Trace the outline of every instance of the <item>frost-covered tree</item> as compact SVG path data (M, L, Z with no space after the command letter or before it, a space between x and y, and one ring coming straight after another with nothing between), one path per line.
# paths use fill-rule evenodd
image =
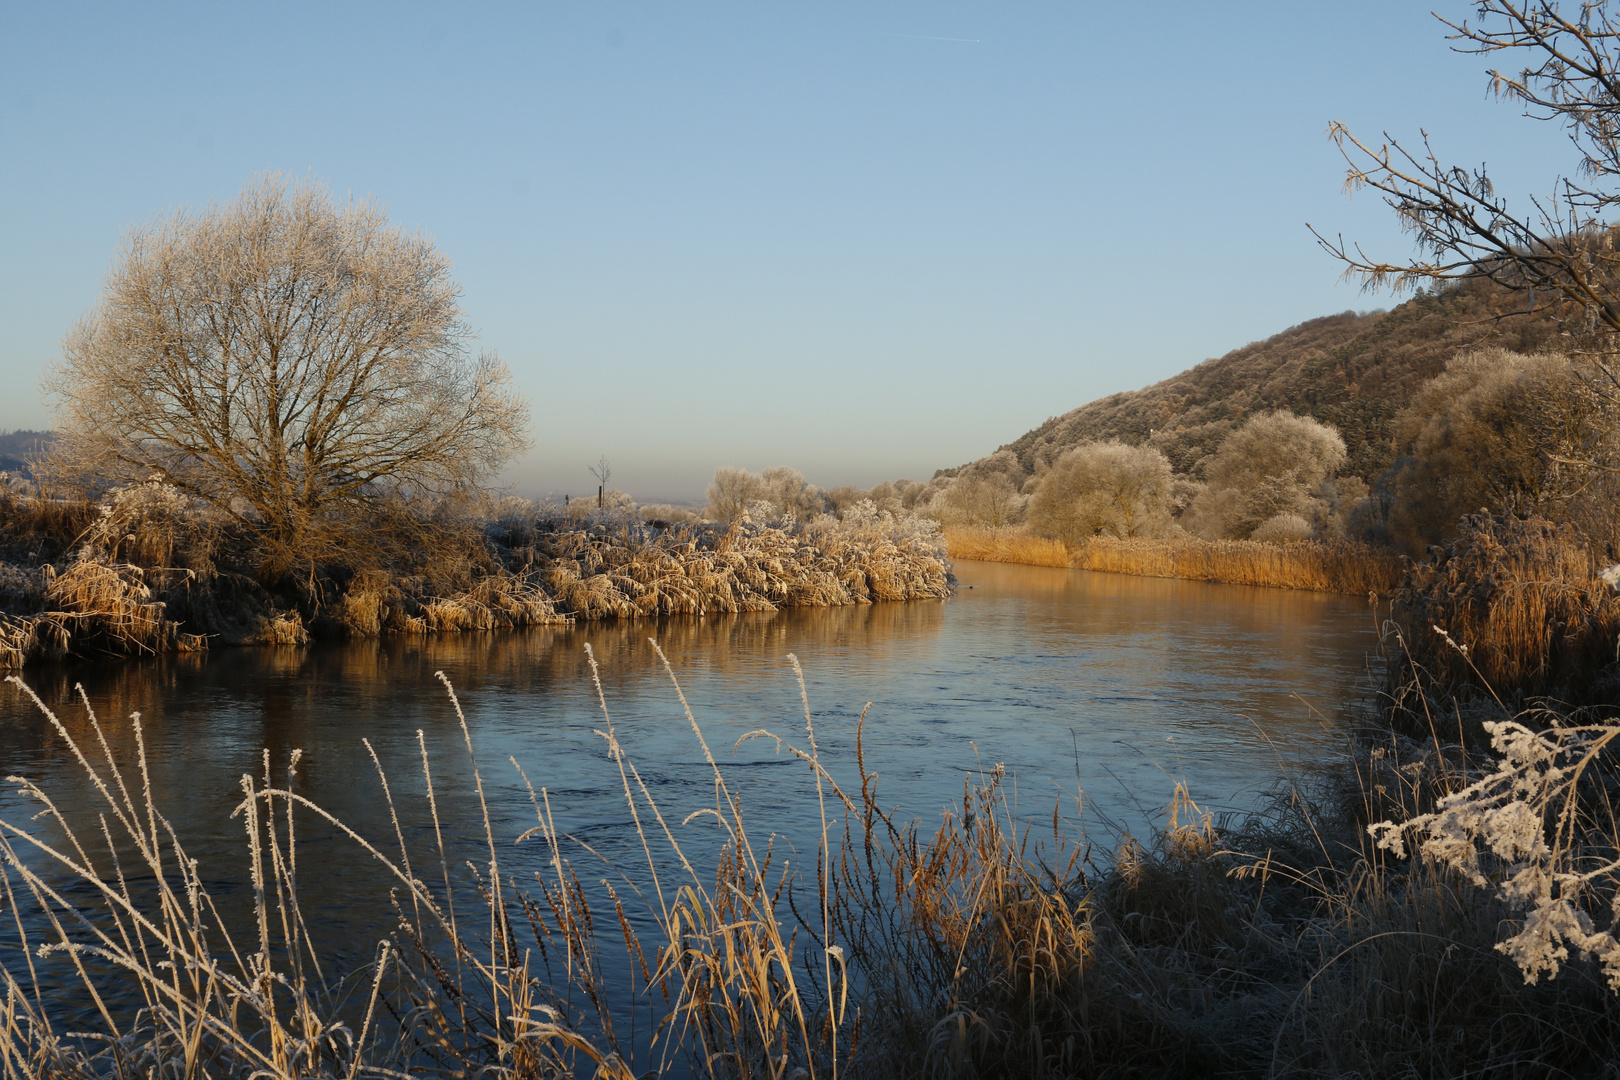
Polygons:
M1156 450L1111 441L1082 444L1060 457L1039 480L1028 507L1028 524L1038 534L1058 538L1071 545L1100 534L1123 538L1157 536L1169 529L1172 476L1168 459Z
M802 521L826 511L829 505L827 498L819 488L809 484L798 470L784 466L768 468L757 474L744 469L724 466L717 469L709 486L705 516L714 521L731 522L755 513L753 508L762 504L764 512L776 516L790 515Z
M1522 516L1538 514L1560 520L1588 518L1588 531L1603 532L1613 515L1606 467L1620 460L1619 405L1562 356L1521 354L1489 348L1453 357L1441 374L1421 387L1394 427L1406 453L1394 473L1395 497L1389 521L1396 540L1417 551L1452 536L1462 516L1482 509Z
M1203 464L1207 488L1195 498L1188 511L1188 522L1206 536L1246 538L1263 523L1281 515L1311 519L1324 513L1317 490L1346 459L1346 446L1336 430L1315 420L1284 410L1254 416L1227 436L1215 453Z
M404 498L469 493L526 444L527 406L511 387L508 369L492 355L472 355L449 260L428 240L392 225L372 201L335 202L323 185L268 175L251 182L233 202L198 212L182 210L131 231L105 281L99 302L66 336L61 360L45 373L44 386L58 403L56 458L104 482L161 480L257 534L272 572L326 557L348 557L367 543L367 525Z
M1023 500L1010 478L1003 472L970 473L957 478L945 492L942 501L944 505L942 515L947 523L993 528L999 528L1014 523L1022 514Z

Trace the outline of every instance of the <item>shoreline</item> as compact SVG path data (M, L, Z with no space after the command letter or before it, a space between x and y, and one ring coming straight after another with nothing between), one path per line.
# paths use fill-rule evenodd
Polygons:
M1391 593L1405 574L1404 560L1399 555L1346 541L1312 541L1284 544L1249 541L1211 541L1188 537L1123 540L1099 537L1069 550L1061 541L1033 535L1020 526L997 529L956 526L942 529L949 558L1120 573L1143 576L1357 595Z
M267 586L243 566L172 567L176 559L119 560L112 552L87 544L61 553L58 563L0 563L0 669L18 669L37 660L205 651L212 645L303 644L315 638L349 639L513 629L558 623L850 605L950 596L952 585L944 543L932 521L891 515L735 524L727 528L651 526L635 518L606 516L582 521L537 519L485 521L463 530L440 550L423 549L412 564L376 566L321 580L311 590L286 579Z

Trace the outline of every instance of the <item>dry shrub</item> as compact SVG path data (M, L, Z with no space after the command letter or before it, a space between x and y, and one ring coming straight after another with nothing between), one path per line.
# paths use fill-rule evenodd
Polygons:
M385 583L379 588L368 588L358 582L351 583L350 588L339 601L334 617L350 637L363 638L375 637L381 634L390 611L386 598L391 588L389 583Z
M1289 513L1281 513L1265 520L1255 529L1250 538L1256 542L1273 543L1298 543L1311 540L1315 533L1309 521L1297 514Z
M165 603L154 599L143 569L129 564L111 564L83 558L58 575L49 565L42 572L44 587L40 603L47 609L30 615L0 617L0 665L14 667L34 658L58 659L72 652L81 655L153 654L167 650L192 651L206 647L205 639L195 634L181 634L179 624L165 617Z
M431 600L421 607L420 616L425 632L508 629L568 622L567 617L557 613L553 602L531 575L492 575L481 579L468 590L450 597Z
M185 567L205 576L213 575L215 559L224 529L218 513L170 485L154 479L115 488L101 499L97 519L84 531L84 544L109 561L122 560L149 568Z
M99 517L100 507L82 492L28 494L0 485L0 544L20 557L36 560L58 559L71 550Z
M301 616L297 611L273 612L257 617L253 628L243 643L265 645L304 645L309 643L310 635Z
M674 504L639 504L636 511L643 519L654 525L694 524L701 520L701 514L697 508Z
M1599 677L1616 659L1615 644L1620 628L1620 597L1597 577L1593 554L1575 529L1542 519L1483 514L1464 517L1457 538L1443 547L1431 548L1431 560L1413 565L1392 602L1407 660L1423 668L1444 693L1483 694L1492 692L1517 699L1555 693L1577 702L1602 692Z
M44 603L47 578L45 567L26 567L0 562L0 612L22 614L39 610Z

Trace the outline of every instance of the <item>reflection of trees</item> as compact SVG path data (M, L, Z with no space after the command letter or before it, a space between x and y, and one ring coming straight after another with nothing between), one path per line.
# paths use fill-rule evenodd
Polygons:
M560 820L585 829L593 846L608 856L631 854L612 824L621 810L609 764L595 759L589 728L598 726L583 647L589 641L603 670L611 708L633 714L642 689L624 694L627 675L643 689L664 679L647 638L657 638L678 672L720 678L746 711L759 699L759 664L793 650L852 649L878 661L902 643L938 634L946 614L942 602L924 601L538 628L528 632L391 638L312 647L221 649L204 658L176 655L110 666L64 665L28 671L28 678L96 764L102 757L73 684L82 680L128 783L141 784L130 712L140 711L155 799L212 880L230 881L243 865L241 821L228 817L239 799L238 776L263 773L261 750L268 750L275 783L282 784L292 749L304 749L295 788L390 851L397 847L375 767L360 742L369 739L388 777L402 831L417 863L437 864L416 731L423 729L452 868L481 854L467 831L482 815L456 716L432 672L448 672L467 708L499 839L508 842L533 823L528 798L504 757L514 751L536 785L552 785ZM374 915L388 910L387 884L351 844L310 816L300 815L300 872L323 880L318 936L339 951L384 932ZM38 778L77 826L97 832L76 765L59 735L13 690L0 700L4 739L0 768ZM648 779L684 813L709 798L702 774L685 775L685 724L643 728L636 741ZM501 856L522 878L545 853L536 841ZM676 720L680 709L665 683L652 692ZM0 795L7 816L39 809ZM772 684L773 703L785 687Z
M415 708L411 724L399 724L401 699L436 700L443 694L432 673L444 669L461 690L473 692L492 685L521 694L559 685L576 691L589 684L583 646L590 642L605 673L621 670L650 674L658 666L647 639L657 639L678 671L700 663L708 672L731 674L761 657L831 646L852 648L879 662L899 643L937 634L945 620L944 602L927 600L536 628L518 632L395 637L315 646L220 649L210 654L177 654L107 665L49 665L28 669L25 678L84 746L96 742L74 686L82 681L115 755L130 760L136 750L129 715L139 710L156 765L167 766L159 756L177 753L232 769L257 771L260 748L282 763L293 749L332 743L334 710L359 732L397 723L408 736L425 720ZM0 720L9 734L4 743L54 767L67 761L68 752L46 722L14 689L0 695ZM311 774L324 766L313 754L303 766ZM209 701L217 701L230 715L209 715ZM417 773L421 764L413 756L399 766ZM0 751L0 765L13 772L10 755ZM454 723L446 706L436 722ZM229 751L230 761L220 762L216 752Z

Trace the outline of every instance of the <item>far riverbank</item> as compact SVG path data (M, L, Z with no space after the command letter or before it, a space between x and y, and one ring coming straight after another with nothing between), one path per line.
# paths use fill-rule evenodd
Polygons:
M1036 536L1022 526L995 528L954 526L942 530L950 559L1072 568L1144 576L1350 594L1388 593L1398 585L1406 569L1400 556L1362 544L1343 541L1307 541L1281 544L1242 540L1210 541L1189 536L1123 540L1100 536L1070 549L1059 540Z

